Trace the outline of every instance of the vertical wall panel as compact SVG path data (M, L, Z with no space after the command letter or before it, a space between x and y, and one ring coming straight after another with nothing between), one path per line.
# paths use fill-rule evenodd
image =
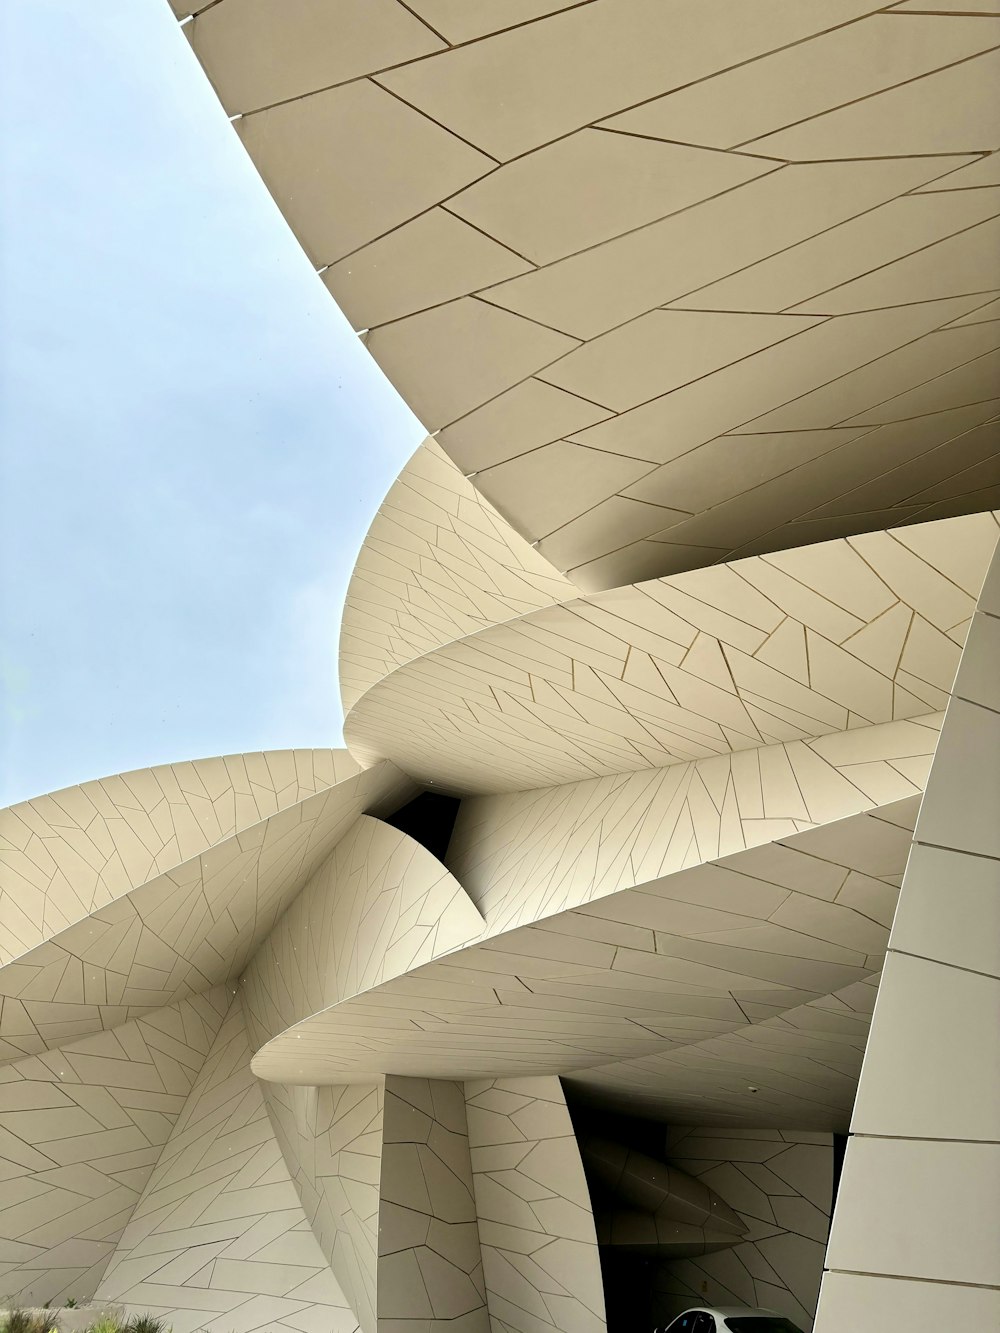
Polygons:
M579 1149L559 1079L553 1076L470 1081L466 1085L469 1139L492 1333L603 1333L606 1327L603 1283L593 1215Z
M323 1252L364 1333L376 1333L376 1274L380 1160L382 1133L382 1089L380 1085L353 1085L345 1087L294 1087L265 1083L262 1087L270 1119L305 1213Z
M970 631L919 816L893 928L861 1078L831 1236L816 1329L828 1333L850 1326L857 1333L873 1333L891 1327L927 1333L939 1327L994 1327L1000 1323L1000 1044L1000 625L1000 556L995 555Z
M453 1081L387 1076L385 1081L382 1160L379 1208L378 1269L378 1333L489 1333L463 1086Z

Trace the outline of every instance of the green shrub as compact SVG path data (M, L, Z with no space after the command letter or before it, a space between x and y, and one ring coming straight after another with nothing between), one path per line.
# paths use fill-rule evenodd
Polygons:
M86 1333L123 1333L122 1327L116 1318L106 1314L90 1325Z
M8 1311L5 1322L0 1327L0 1333L51 1333L56 1327L55 1317L48 1313L38 1314L17 1307Z
M126 1324L124 1333L164 1333L164 1325L162 1320L147 1313L133 1318Z

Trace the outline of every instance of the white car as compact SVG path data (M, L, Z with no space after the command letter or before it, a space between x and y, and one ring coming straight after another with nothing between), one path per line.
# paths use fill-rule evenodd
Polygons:
M685 1312L679 1316L663 1330L656 1330L656 1333L801 1333L801 1329L786 1317L776 1312L746 1307L696 1307Z

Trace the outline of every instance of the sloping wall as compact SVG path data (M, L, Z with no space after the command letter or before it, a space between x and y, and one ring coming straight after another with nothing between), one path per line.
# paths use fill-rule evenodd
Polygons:
M133 771L58 791L0 810L0 849L3 853L4 880L0 890L0 962L7 962L122 895L358 772L358 765L344 750L290 750L227 756Z
M383 1094L382 1085L368 1084L334 1088L294 1087L267 1083L261 1085L270 1119L301 1203L316 1238L364 1333L375 1333L378 1216Z
M463 1087L455 1081L387 1076L385 1082L382 1161L380 1182L378 1252L378 1333L488 1333L489 1329Z
M232 993L222 987L64 1047L21 1059L0 1067L0 1289L13 1303L59 1305L69 1296L81 1303L92 1296L175 1125L223 1020Z
M251 1053L241 1004L237 998L232 1005L99 1287L99 1297L124 1305L129 1314L151 1311L163 1316L176 1333L228 1333L235 1329L297 1330L301 1333L352 1333L359 1326L313 1234L268 1118L260 1085L249 1069Z
M389 764L360 772L345 751L291 752L233 757L157 768L85 785L0 811L0 1062L63 1046L199 994L238 975L302 885L363 810L389 808L412 792L412 783Z
M824 1278L816 1333L880 1333L882 1329L992 1328L1000 1326L1000 1049L997 1036L1000 1013L1000 638L1000 555L995 555L970 631L914 834L859 1085Z
M491 935L693 867L919 794L934 751L941 720L937 714L844 732L806 744L773 745L699 761L519 792L463 798L447 857L448 866L487 919ZM867 796L857 782L878 782Z
M520 1077L466 1082L469 1141L492 1333L603 1333L606 1328L603 1285L593 1217L586 1179L560 1080L556 1077Z
M477 937L483 931L483 919L459 882L432 853L407 834L378 819L361 814L302 889L253 958L242 982L252 1034L257 1048L306 1017Z

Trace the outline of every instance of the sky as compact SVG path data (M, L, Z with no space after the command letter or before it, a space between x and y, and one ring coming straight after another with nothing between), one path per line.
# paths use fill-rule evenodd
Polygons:
M129 768L235 751L342 744L336 653L340 612L357 549L385 491L425 433L361 346L295 241L249 161L164 0L33 0L0 7L0 591L0 805Z

